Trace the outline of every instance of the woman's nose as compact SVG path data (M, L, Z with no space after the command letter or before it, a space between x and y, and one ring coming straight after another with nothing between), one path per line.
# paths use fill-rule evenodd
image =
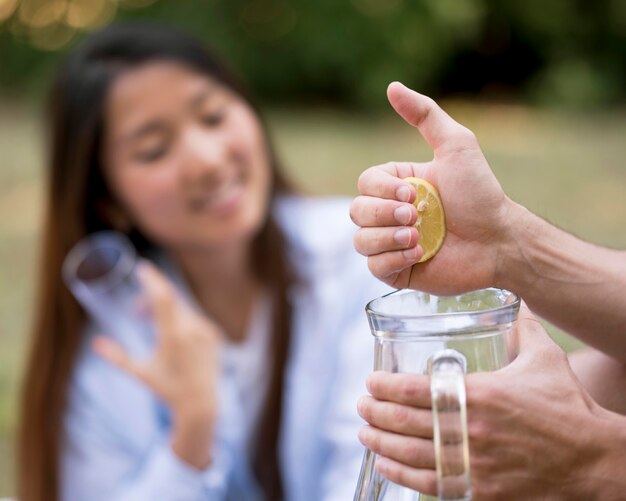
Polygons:
M183 153L181 170L181 174L187 179L194 181L218 171L224 166L226 160L227 148L224 138L214 132L210 133L199 127L191 127L184 132L183 141Z

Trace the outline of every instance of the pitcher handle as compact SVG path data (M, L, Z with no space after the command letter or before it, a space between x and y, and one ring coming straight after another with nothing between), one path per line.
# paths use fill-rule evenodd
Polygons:
M431 357L429 367L431 378L431 390L438 497L439 501L471 501L471 485L469 461L469 448L467 428L466 394L464 377L467 367L466 358L456 350L446 349L438 352Z

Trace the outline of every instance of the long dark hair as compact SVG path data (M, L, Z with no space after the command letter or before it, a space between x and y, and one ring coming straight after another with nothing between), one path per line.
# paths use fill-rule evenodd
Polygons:
M67 57L59 72L50 96L49 123L50 142L47 203L45 214L38 301L31 349L23 388L18 451L18 496L21 501L57 501L59 497L59 469L67 391L80 344L85 321L85 314L61 281L62 260L71 247L87 234L111 227L98 209L98 202L112 199L102 173L100 149L104 126L103 114L107 94L116 77L123 71L153 60L173 60L209 76L234 91L258 111L237 78L201 43L189 35L165 26L143 23L118 23L110 26L90 37ZM268 217L253 243L253 267L259 278L274 295L273 330L274 359L269 392L257 432L258 441L253 462L255 472L269 500L282 499L282 486L277 457L277 446L280 424L283 376L289 346L291 310L287 298L287 290L292 279L286 256L286 240L268 210ZM289 189L268 138L268 148L273 169L272 197ZM134 229L131 236L141 252L151 243Z

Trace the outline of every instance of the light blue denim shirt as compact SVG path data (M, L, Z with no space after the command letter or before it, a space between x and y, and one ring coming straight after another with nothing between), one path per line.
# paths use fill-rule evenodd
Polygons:
M278 201L273 210L288 239L291 261L300 279L289 293L293 309L292 338L284 388L282 424L279 442L279 459L283 477L286 499L292 501L345 501L353 498L364 449L357 440L357 431L362 423L356 412L357 398L365 392L364 381L373 366L373 344L364 310L366 302L391 290L370 275L365 259L353 251L352 240L355 229L348 216L348 200L289 197ZM178 458L170 448L171 419L167 408L148 388L101 359L88 349L89 330L72 379L66 416L61 478L62 501L173 501L212 500L254 501L262 498L250 467L245 437L243 407L234 383L233 368L223 361L219 384L219 414L215 435L212 464L204 472L194 469ZM138 337L138 351L147 351L152 341Z

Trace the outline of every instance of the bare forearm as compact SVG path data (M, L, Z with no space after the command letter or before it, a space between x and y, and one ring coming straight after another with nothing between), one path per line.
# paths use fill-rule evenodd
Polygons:
M626 361L626 258L625 252L606 249L583 241L551 225L520 206L511 202L509 233L500 256L497 277L498 285L511 290L523 297L533 311L552 323L598 349L622 361Z
M571 368L580 382L591 396L601 407L626 416L626 363L617 360L592 348L587 347L570 353L568 357Z

